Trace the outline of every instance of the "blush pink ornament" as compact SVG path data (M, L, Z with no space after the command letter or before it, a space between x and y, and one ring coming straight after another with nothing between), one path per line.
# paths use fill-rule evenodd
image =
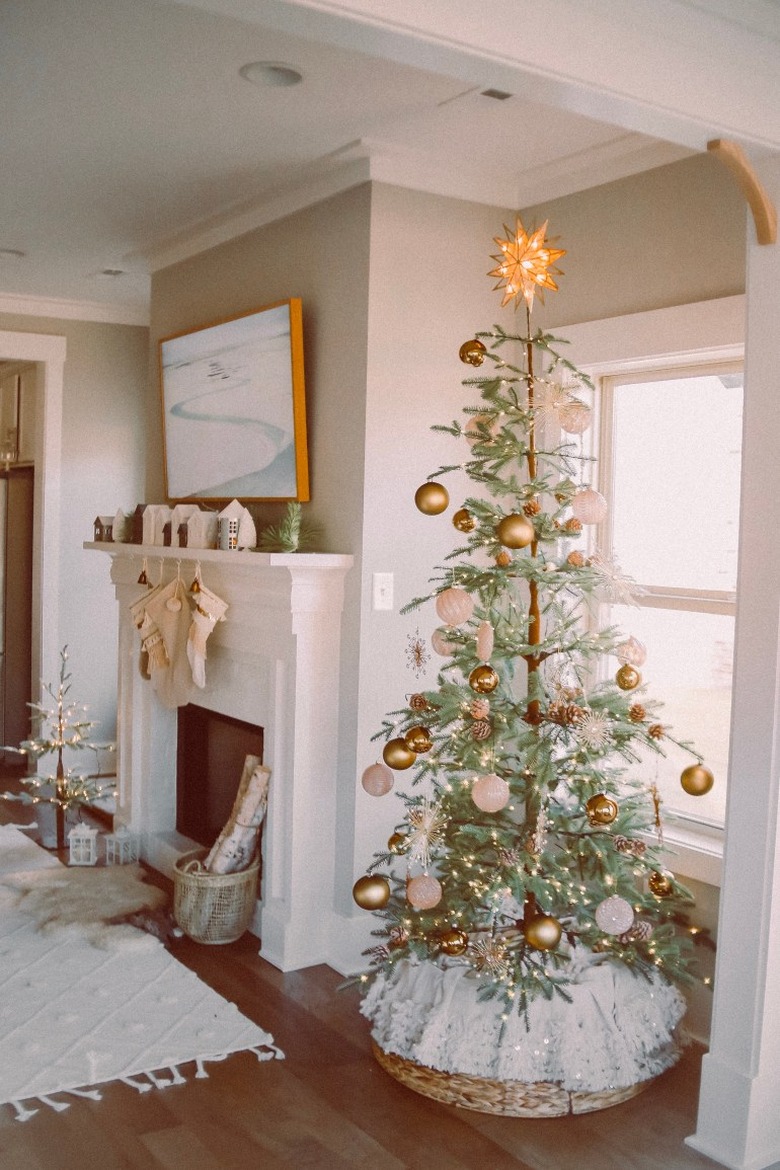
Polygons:
M510 791L508 783L502 778L495 774L487 774L476 778L472 785L471 796L474 803L479 809L485 812L498 812L506 806L510 797Z
M431 638L431 645L434 651L440 656L445 657L452 655L456 651L456 646L449 642L447 637L448 631L445 627L440 627L433 631Z
M361 783L365 791L372 796L379 797L386 795L393 787L394 781L393 772L385 765L378 762L367 767L362 774Z
M414 908L422 910L430 909L436 906L441 900L443 892L440 882L434 877L427 874L423 874L410 879L407 884L406 894L407 900Z
M571 434L582 434L591 425L592 413L591 408L579 399L574 398L563 404L558 410L558 416L561 428L565 432Z
M471 595L464 590L456 587L451 587L438 594L435 604L437 615L447 626L457 626L465 623L471 618L474 608L474 601Z
M495 434L498 426L497 420L489 415L485 414L479 414L471 417L464 428L464 435L468 443L472 446L477 442L482 442L486 441L483 435L479 433L480 428L485 428L489 433L491 437Z
M642 666L645 662L647 657L647 652L644 644L631 635L626 641L617 646L615 652L616 656L621 663L630 665L636 667Z
M476 637L476 650L478 659L482 662L487 663L492 655L494 646L494 630L492 624L486 620L481 622L477 630Z
M571 502L573 516L583 524L597 524L605 519L607 512L607 503L604 497L594 489L584 488L576 492Z

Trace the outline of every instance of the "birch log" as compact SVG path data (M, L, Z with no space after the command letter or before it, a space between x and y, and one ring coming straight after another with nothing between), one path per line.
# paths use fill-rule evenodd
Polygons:
M207 871L217 874L233 873L248 868L255 856L260 828L266 813L270 775L270 770L261 764L259 757L248 755L245 760L239 787L230 816L227 822L205 860L204 867Z

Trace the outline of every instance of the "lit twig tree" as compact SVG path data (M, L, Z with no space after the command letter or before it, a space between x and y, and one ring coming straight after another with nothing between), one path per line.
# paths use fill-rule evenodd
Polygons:
M66 764L68 753L91 749L97 761L99 751L113 751L114 744L93 742L89 736L96 724L85 717L86 709L70 700L71 676L67 670L68 655L66 646L60 651L60 670L58 684L43 684L43 692L50 697L52 703L30 703L33 734L16 747L4 746L3 750L23 754L36 763L50 758L54 766L54 773L42 774L38 771L22 778L24 789L21 793L1 793L2 799L30 804L52 804L56 811L57 850L65 849L65 818L68 809L93 802L115 791L115 777L101 775L100 771L86 772Z
M708 790L714 779L691 745L675 739L659 721L659 704L642 694L643 646L613 628L594 629L595 602L608 595L625 600L634 585L597 554L575 547L585 528L603 521L607 502L585 479L588 463L571 440L547 444L545 433L581 434L590 423L589 381L562 355L558 339L530 328L534 296L555 287L556 261L563 253L548 246L545 226L529 236L520 222L500 240L494 275L508 300L524 301L527 331L514 335L497 326L462 345L461 360L487 371L463 382L474 401L464 407L465 420L435 428L470 446L468 458L438 469L416 492L416 507L431 516L445 512L450 500L440 478L463 467L480 492L459 505L451 520L464 539L433 579L432 592L409 603L408 610L433 602L442 625L433 634L432 646L445 660L434 689L417 694L383 723L383 757L363 773L363 787L375 796L391 790L396 772L410 770L413 790L400 794L406 816L354 889L355 901L383 917L365 981L364 1013L373 1021L377 1056L389 1071L423 1093L490 1111L533 1114L595 1108L621 1099L676 1060L674 1030L685 1009L677 984L691 979L690 938L683 927L691 896L663 866L659 793L637 767L647 753L683 748L695 761L681 773L683 788L697 795ZM620 662L613 680L598 669L607 654Z

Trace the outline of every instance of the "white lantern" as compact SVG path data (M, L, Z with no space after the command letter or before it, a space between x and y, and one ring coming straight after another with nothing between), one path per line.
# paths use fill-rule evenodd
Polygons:
M576 492L571 503L573 516L583 524L597 524L605 519L607 512L607 503L604 497L598 492L590 488L584 488Z
M69 865L74 866L94 866L97 861L97 828L91 827L84 824L78 824L71 829L68 834L69 846Z
M113 833L105 836L105 859L107 865L122 865L129 864L139 861L140 843L138 837L130 832L125 825L120 825Z

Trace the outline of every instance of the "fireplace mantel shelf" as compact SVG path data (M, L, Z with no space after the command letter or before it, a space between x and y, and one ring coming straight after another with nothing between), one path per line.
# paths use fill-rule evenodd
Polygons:
M119 556L187 562L216 563L224 565L291 568L334 568L347 569L353 564L352 555L331 553L271 553L242 550L227 551L219 549L142 545L121 542L97 541L83 543L85 549L103 552L115 557Z

